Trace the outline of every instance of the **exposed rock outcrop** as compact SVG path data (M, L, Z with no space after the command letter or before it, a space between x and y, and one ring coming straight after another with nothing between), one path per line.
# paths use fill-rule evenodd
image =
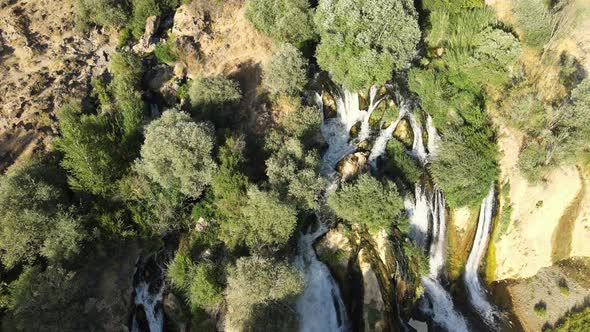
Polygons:
M5 169L22 155L28 154L35 150L43 150L51 143L51 139L57 132L55 111L64 103L68 96L85 94L90 78L94 74L99 74L106 70L109 56L115 49L116 38L102 31L94 30L84 35L76 30L74 3L56 0L43 1L5 1L0 8L0 39L3 46L0 52L0 76L3 80L0 89L0 170Z

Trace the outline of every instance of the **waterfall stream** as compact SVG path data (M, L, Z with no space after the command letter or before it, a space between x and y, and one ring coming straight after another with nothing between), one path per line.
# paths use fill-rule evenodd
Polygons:
M494 187L492 186L488 194L481 204L478 223L473 245L466 264L464 278L470 301L472 305L475 309L489 325L494 325L497 314L493 307L486 299L486 293L480 281L478 274L478 269L481 261L485 254L491 227L493 213L494 199Z
M142 331L156 332L163 331L164 319L162 300L164 285L164 272L158 261L158 253L155 253L145 258L140 257L136 264L136 271L134 275L135 297L134 296L135 312L132 319L132 332L144 332Z

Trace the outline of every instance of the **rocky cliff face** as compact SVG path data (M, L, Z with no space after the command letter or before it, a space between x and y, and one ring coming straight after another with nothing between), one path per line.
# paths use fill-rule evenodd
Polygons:
M28 154L35 149L42 150L51 143L51 138L57 131L55 112L68 96L83 95L93 74L101 73L107 66L109 55L113 52L116 38L103 31L93 31L83 35L76 28L74 3L70 0L64 1L57 0L23 1L1 0L0 5L0 76L2 80L0 88L0 170L4 169L23 154Z

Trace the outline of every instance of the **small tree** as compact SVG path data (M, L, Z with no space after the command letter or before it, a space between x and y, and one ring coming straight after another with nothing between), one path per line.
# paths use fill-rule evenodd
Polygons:
M56 148L65 155L60 165L69 172L68 181L74 189L86 191L98 195L104 195L111 191L116 180L120 175L124 167L120 158L116 153L115 148L118 142L116 133L108 115L94 115L82 114L80 102L73 102L63 106L58 115L62 137L56 141Z
M303 291L303 279L301 273L285 263L256 256L240 258L236 263L236 267L229 270L228 285L225 294L228 306L226 318L226 327L231 327L240 330L252 330L253 319L260 316L256 313L268 305L277 309L280 314L289 317L295 315L295 311L291 307L297 295ZM280 321L274 325L281 325Z
M389 181L382 183L373 177L367 174L362 174L353 184L344 184L341 189L328 197L328 206L335 212L337 216L351 223L356 223L367 226L371 229L375 229L386 228L394 223L399 215L403 207L403 202L397 191L395 184Z
M291 206L280 201L276 193L261 191L253 185L248 191L248 201L246 205L242 210L244 227L246 227L245 238L246 244L253 250L259 250L263 247L279 247L285 245L290 238L295 228L297 221L296 210Z
M211 127L204 123L196 123L191 120L188 114L174 110L168 110L162 114L161 118L152 122L146 127L145 142L141 149L141 159L137 161L135 166L138 173L146 176L167 191L178 192L189 197L196 198L200 196L204 189L211 181L216 169L216 165L211 156L214 143Z
M19 263L32 262L42 253L49 258L55 257L44 248L49 247L54 248L72 248L61 253L75 254L78 247L79 234L72 234L61 229L60 221L61 209L60 205L67 202L64 189L55 177L59 176L59 172L50 166L43 165L38 162L30 162L0 178L0 257L4 265L9 268ZM59 232L62 239L54 245L50 245ZM76 227L80 224L76 221Z
M227 126L229 113L239 102L241 98L241 91L236 81L221 76L210 78L206 78L202 77L194 80L191 85L188 93L192 109L192 114L198 119L213 121L217 126Z
M314 38L314 28L309 8L309 4L307 0L249 0L246 9L245 16L254 26L257 29L279 42L289 42L300 47L305 42Z
M321 39L317 49L316 55L319 65L324 69L330 72L334 81L344 84L345 88L359 90L374 85L381 85L391 78L392 71L405 67L411 59L421 35L417 20L417 14L411 0L320 0L316 13L315 20Z
M308 63L299 50L292 45L286 43L281 45L268 63L263 68L263 76L265 84L271 92L276 93L296 94L302 92L307 82L306 75Z

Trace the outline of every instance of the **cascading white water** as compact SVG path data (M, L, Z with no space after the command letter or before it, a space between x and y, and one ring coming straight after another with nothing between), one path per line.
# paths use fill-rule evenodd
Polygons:
M329 229L322 223L321 216L317 214L319 226L316 231L301 235L298 244L298 254L294 263L305 273L306 287L302 295L298 298L296 306L300 324L300 332L346 331L350 328L345 306L342 300L338 286L326 265L319 261L312 244ZM322 157L321 175L329 182L324 195L332 193L337 187L338 183L335 168L338 162L347 155L356 150L356 142L350 142L350 130L358 121L362 121L362 125L366 122L368 131L362 135L369 135L368 119L371 113L359 110L358 94L344 90L339 95L334 97L338 116L327 120L323 119L323 101L318 93L315 97L317 106L322 115L321 132L329 147ZM370 92L370 107L372 112L380 101L375 101L377 89L373 87Z
M416 203L413 207L407 203L411 210L410 215L411 229L416 230L409 235L419 244L425 246L425 235L428 229L429 221L432 221L432 238L428 252L430 269L429 275L422 278L421 282L425 290L425 294L431 303L432 309L422 309L429 312L432 320L449 331L468 331L466 323L464 319L455 309L450 295L439 282L444 266L446 227L445 204L442 192L435 188L431 198L427 197L426 190L421 184L416 184ZM426 231L422 231L425 227Z
M409 110L408 104L404 101L402 101L399 109L399 113L397 119L390 125L386 128L381 130L374 143L369 156L369 163L371 167L376 168L377 159L385 152L385 149L394 132L398 126L401 120L405 117Z
M160 287L156 294L150 292L150 284L144 281L142 281L135 289L136 295L134 301L137 306L141 305L145 313L145 316L150 332L163 331L163 309L158 305L162 303L162 295L164 287ZM141 332L138 321L135 318L133 321L132 332Z
M421 165L425 165L427 161L427 154L424 146L422 134L422 128L417 122L413 114L409 112L408 117L413 134L413 142L411 154L414 157L419 161Z
M427 234L431 221L431 240L428 252L430 270L429 275L422 278L421 282L425 291L425 295L430 302L432 308L423 308L423 311L428 312L435 323L449 331L468 332L466 321L459 312L455 310L451 296L440 283L440 278L443 272L445 258L446 214L444 197L441 191L435 187L431 196L428 195L427 187L418 182L415 186L415 197L413 203L409 198L405 202L406 209L410 218L410 236L421 248L426 248ZM409 121L413 131L414 137L412 149L409 154L417 159L424 167L436 155L440 139L432 123L431 117L427 116L428 154L424 146L422 135L422 129L415 119L413 113L408 113Z
M305 275L306 287L303 293L299 298L297 302L296 307L300 319L299 330L303 332L346 331L349 329L349 325L345 306L342 300L339 288L326 265L319 261L313 247L315 240L320 237L328 231L327 227L320 222L317 230L313 232L301 235L299 239L298 246L299 253L295 262L296 266L304 271Z
M441 140L437 130L433 123L433 118L429 115L427 115L427 119L426 123L427 127L428 143L427 141L428 157L429 161L436 157L441 143Z
M494 320L497 315L496 311L486 299L485 291L481 284L478 274L479 265L486 251L491 225L493 213L494 197L494 187L492 186L488 194L481 204L480 209L478 224L472 248L465 267L465 273L464 278L470 301L472 305L488 324L493 325L495 324Z

